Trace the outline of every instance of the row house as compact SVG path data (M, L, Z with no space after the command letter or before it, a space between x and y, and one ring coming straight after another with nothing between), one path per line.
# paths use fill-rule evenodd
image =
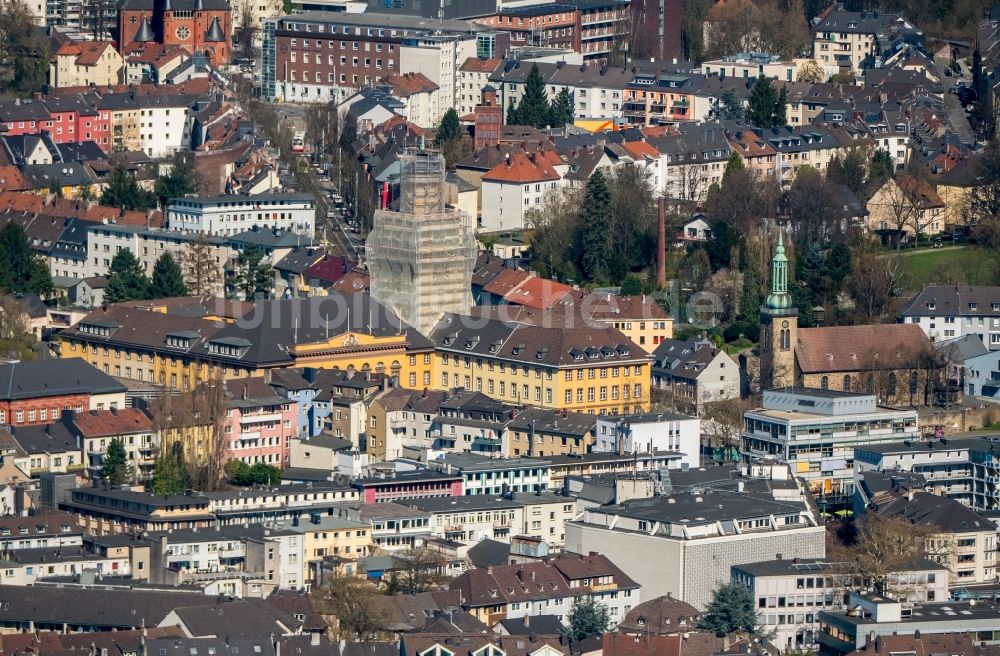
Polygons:
M920 40L922 34L899 14L874 11L846 11L843 4L833 3L814 20L812 25L814 58L823 66L834 65L850 73L860 73L863 69L874 68L881 63L883 53L895 52L894 44L904 41Z
M469 21L451 20L430 20L412 16L377 14L334 13L318 11L266 19L263 26L262 71L263 95L270 99L303 102L324 102L332 99L343 100L353 91L372 84L381 77L398 73L423 73L438 87L442 106L454 106L458 95L456 70L460 63L476 54L476 33L486 29Z
M143 95L130 92L106 94L97 101L98 109L109 113L112 152L141 151L150 157L157 158L167 157L180 150L188 147L190 143L189 108L196 97L185 94L175 94Z
M92 140L106 152L110 151L110 114L95 105L95 96L48 96L0 102L0 123L7 135L13 136L46 132L55 144L75 143Z
M248 378L239 380L230 380L225 383L227 411L222 423L222 438L225 444L224 460L238 460L250 465L262 463L278 467L287 466L289 461L289 441L297 435L296 407L290 400L277 394L269 385L259 378Z
M592 553L588 555L569 555L537 562L496 566L486 569L474 569L463 573L452 582L451 588L462 591L462 607L480 620L491 624L504 619L515 619L539 615L554 615L561 621L566 620L576 599L589 598L606 607L611 621L618 624L639 601L640 586L604 555Z
M692 98L686 86L690 78L689 75L664 72L648 72L639 70L625 88L623 115L630 124L644 125L673 124L698 120L692 109Z
M730 155L730 145L720 124L707 123L680 126L676 133L669 133L659 137L650 137L649 141L661 154L662 193L669 199L684 202L701 204L705 199L710 186L721 182L726 162Z

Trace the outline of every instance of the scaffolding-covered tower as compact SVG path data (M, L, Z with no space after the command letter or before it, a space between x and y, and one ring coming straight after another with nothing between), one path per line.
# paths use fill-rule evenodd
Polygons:
M382 209L375 211L373 227L366 244L372 298L424 334L428 335L445 312L467 313L472 305L471 280L477 249L471 218L453 209L446 208L445 159L438 153L412 148L400 156L400 188L399 211Z

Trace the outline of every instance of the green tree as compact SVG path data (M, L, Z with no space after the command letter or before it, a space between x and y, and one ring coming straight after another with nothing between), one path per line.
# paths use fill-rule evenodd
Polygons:
M569 613L566 635L570 642L578 642L591 637L602 635L608 630L610 623L610 614L607 607L588 596L575 598Z
M180 266L170 253L165 252L157 259L150 279L149 294L151 298L164 298L186 296L188 292Z
M754 600L749 590L745 587L735 584L727 584L716 590L712 600L703 614L698 624L698 628L718 634L728 634L740 631L757 633L757 624Z
M438 127L434 143L435 147L441 148L445 143L461 137L461 128L458 114L454 107L450 107L443 116Z
M8 223L0 232L0 292L13 293L33 291L30 287L33 273L33 257L27 235L20 225L13 223Z
M32 13L26 4L18 0L0 4L0 92L8 92L21 96L26 96L41 90L47 76L50 57L48 43L44 30L36 29Z
M111 440L103 459L102 474L102 478L107 481L112 485L120 485L126 482L131 476L131 470L128 459L123 440L116 437Z
M197 193L200 187L196 171L191 163L186 159L177 154L174 158L172 167L169 174L158 178L155 187L155 192L160 206L165 208L170 199L179 198Z
M746 115L747 120L755 126L764 129L769 129L775 126L775 110L780 96L769 78L761 74L754 83L750 93Z
M356 124L350 120L345 120L342 130L341 130L338 142L341 148L349 154L353 155L353 145L358 137Z
M881 187L893 174L895 170L895 165L890 154L887 150L879 148L875 150L867 169L866 184L868 190L873 191Z
M105 299L110 303L146 299L150 297L150 284L141 264L130 249L120 249L112 260L105 292Z
M580 247L577 252L581 253L580 269L586 280L594 282L607 282L609 246L611 235L611 197L606 180L602 171L598 169L588 180L580 220Z
M250 244L242 250L237 257L233 274L227 278L227 285L237 294L248 300L254 298L259 294L268 295L271 288L270 266L264 260L265 252L254 244Z
M787 125L787 91L785 86L782 86L776 101L772 117L772 126L783 126Z
M233 459L227 462L224 468L224 475L229 483L240 486L265 485L278 485L281 481L281 472L279 468L263 463L256 463L252 466L240 460Z
M520 116L516 105L513 96L511 96L506 109L505 120L505 125L520 125Z
M736 171L743 171L745 168L743 159L736 150L733 150L728 159L723 174L723 181L724 183L729 176Z
M517 112L520 124L541 128L547 127L550 119L549 105L544 81L537 65L533 63L525 82L524 91Z
M155 461L152 488L153 493L157 495L164 495L181 494L190 487L190 477L184 456L183 445L179 441L171 444L166 449Z
M742 121L745 117L745 112L742 99L736 93L734 89L730 88L725 90L719 97L716 106L715 110L719 120L726 121Z
M550 104L549 119L549 124L553 127L562 127L567 124L572 124L574 119L574 99L568 89L564 87L552 100Z
M114 164L108 183L101 197L102 204L129 210L145 211L155 206L156 196L140 187L134 175L121 164Z
M34 293L43 299L52 296L55 290L50 271L47 261L41 256L34 256L31 261L28 279L26 285L26 291Z
M469 147L467 135L461 127L457 111L453 108L449 108L443 116L438 128L434 143L435 147L440 149L449 166L462 159L468 154Z
M620 293L624 296L641 294L643 291L643 284L641 279L637 275L631 274L626 276L620 287Z

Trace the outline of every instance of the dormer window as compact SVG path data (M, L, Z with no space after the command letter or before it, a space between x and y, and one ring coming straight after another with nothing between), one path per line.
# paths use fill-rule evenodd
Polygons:
M197 332L191 331L182 331L175 333L168 333L166 337L166 346L169 348L176 348L186 350L191 348L200 336Z
M978 307L978 303L974 302L970 302L969 305L969 309L972 310L976 310Z
M936 303L932 301L927 303L927 309L930 310L935 310L936 308Z
M232 337L234 338L223 338L212 340L207 343L207 349L209 354L213 355L238 358L244 355L252 344L246 339Z
M111 336L112 332L120 326L115 322L99 320L95 320L91 322L81 322L78 329L82 333L103 337L107 338Z

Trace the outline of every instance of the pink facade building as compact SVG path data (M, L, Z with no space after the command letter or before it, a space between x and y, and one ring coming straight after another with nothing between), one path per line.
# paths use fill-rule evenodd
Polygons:
M439 497L458 497L463 495L463 478L456 474L449 474L432 470L397 471L388 476L355 479L351 484L354 488L358 489L364 503L377 503L411 499Z
M261 463L285 468L289 460L289 439L297 435L296 402L280 396L266 383L258 378L228 380L225 384L228 403L228 411L222 425L223 437L226 443L224 462L235 459L240 460L250 465Z

